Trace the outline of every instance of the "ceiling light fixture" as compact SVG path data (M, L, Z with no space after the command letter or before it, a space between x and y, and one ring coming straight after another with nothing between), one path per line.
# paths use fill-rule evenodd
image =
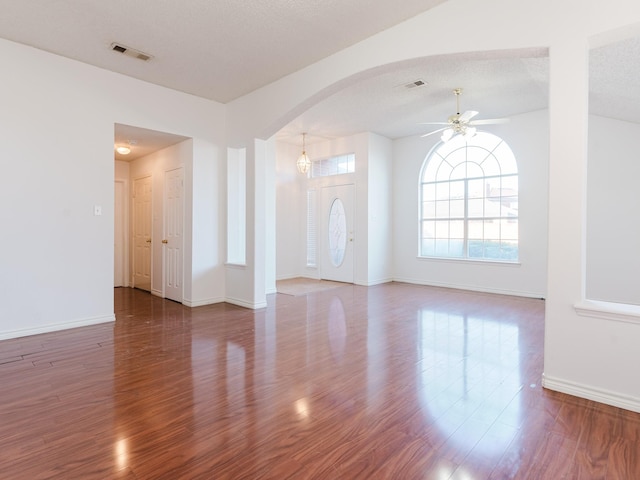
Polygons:
M302 153L297 160L296 164L299 172L305 175L309 170L311 166L311 162L306 152L305 145L305 141L306 133L303 133L303 146Z
M130 153L131 151L131 149L129 147L125 146L118 146L116 149L117 152L122 155L126 155Z

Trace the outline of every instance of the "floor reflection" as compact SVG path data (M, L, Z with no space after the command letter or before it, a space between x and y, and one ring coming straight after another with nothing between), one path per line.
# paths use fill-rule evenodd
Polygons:
M329 343L333 358L336 363L340 363L344 355L346 342L347 330L344 306L341 299L335 295L330 302L327 318L327 324Z
M520 403L512 401L523 386L520 377L520 361L521 357L518 325L464 313L443 312L424 308L418 314L419 381L417 387L425 415L434 419L439 430L460 448L470 450L475 447L477 452L488 457L499 457L503 454L506 442L511 441L521 416ZM479 442L491 430L492 441Z

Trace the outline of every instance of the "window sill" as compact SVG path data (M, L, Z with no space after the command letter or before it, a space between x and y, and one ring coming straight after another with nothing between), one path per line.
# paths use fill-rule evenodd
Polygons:
M239 263L227 262L226 261L225 266L233 269L237 269L242 270L246 269L246 264L244 263Z
M574 305L574 309L578 315L583 316L604 319L629 323L640 324L640 306L636 305L592 300L584 300Z
M420 261L431 261L447 263L469 264L482 265L488 265L506 267L520 267L522 263L518 262L514 262L494 260L473 259L463 258L432 257L419 256L415 257Z

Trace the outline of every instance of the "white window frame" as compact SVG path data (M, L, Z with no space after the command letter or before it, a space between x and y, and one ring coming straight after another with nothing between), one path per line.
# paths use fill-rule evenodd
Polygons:
M462 260L517 263L519 259L518 173L517 164L512 151L501 138L485 132L480 132L468 140L459 135L448 142L439 142L426 158L421 169L419 191L419 225L418 256L425 258L442 258Z

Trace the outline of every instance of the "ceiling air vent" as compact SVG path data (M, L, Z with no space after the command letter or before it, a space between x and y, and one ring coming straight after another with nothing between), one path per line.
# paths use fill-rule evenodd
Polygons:
M123 44L112 43L111 48L112 50L143 61L148 61L153 58L153 56L132 48L122 45Z
M404 85L406 87L404 88L410 89L423 86L426 85L426 82L420 79L414 81Z

